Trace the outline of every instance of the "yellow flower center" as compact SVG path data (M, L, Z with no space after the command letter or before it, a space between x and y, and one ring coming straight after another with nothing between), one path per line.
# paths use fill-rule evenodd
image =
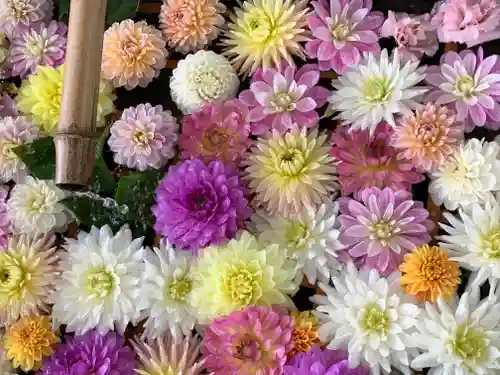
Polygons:
M278 112L293 111L296 107L296 105L292 96L288 93L276 93L270 101L271 104L275 109Z
M439 127L434 123L418 123L415 128L416 138L421 140L425 146L434 145L438 139L441 135L441 131Z
M284 151L277 160L279 164L275 167L280 171L282 175L291 177L296 176L301 172L305 164L305 159L302 153L299 149L293 149L293 148Z
M446 273L443 262L439 259L431 257L425 260L424 260L420 269L421 277L429 281L433 281L441 279L444 274Z
M351 30L347 21L341 21L333 26L332 29L332 36L334 40L338 41L342 41L346 40L349 35L351 34Z
M386 101L390 95L389 84L388 79L384 77L374 77L367 79L364 85L363 90L363 94L365 98L369 102L374 103L378 103Z
M483 244L484 254L487 258L492 260L496 260L500 259L500 227L499 229L495 229L489 232L483 239Z
M394 220L389 222L384 220L380 220L372 225L370 229L371 234L370 239L374 240L378 240L383 246L387 246L389 243L389 241L396 232L398 231L397 228L394 228L395 224L396 224Z
M219 128L215 128L209 133L204 136L202 140L202 143L205 148L211 151L223 151L227 149L228 143L230 137L224 130Z
M23 289L32 278L31 273L22 266L19 261L5 254L0 254L0 294L12 296L15 294L20 294Z
M240 306L245 306L251 304L251 302L255 300L259 291L259 284L257 278L257 274L246 268L242 267L238 267L230 273L225 281L225 288L231 300Z
M371 334L387 335L390 324L389 318L386 312L380 308L381 307L377 304L374 303L366 306L365 311L360 323L361 327L366 331Z
M46 46L47 42L42 39L40 35L37 35L34 39L33 37L28 41L27 45L27 49L28 51L32 56L39 57L43 56Z
M98 269L97 269L90 272L87 278L87 287L89 292L100 298L105 297L110 293L114 286L114 276L112 271L106 269L103 267Z
M141 131L139 130L134 133L133 139L136 144L140 146L145 146L149 145L149 141L153 138L153 136L152 132Z
M310 232L308 227L304 224L297 221L290 221L288 227L285 232L285 236L290 246L300 251L306 249L302 246L304 242L310 237Z
M450 340L454 353L458 356L465 360L479 360L487 353L488 343L485 337L484 330L481 326L474 327L466 323L457 327L454 338Z
M219 97L223 81L219 73L215 70L204 67L200 67L195 73L192 80L196 86L196 91L200 98L206 101L211 101L215 100Z
M272 20L271 21L265 12L257 8L252 8L246 15L246 22L245 31L248 36L248 40L252 43L259 44L267 44L272 37L276 36L277 32L276 26L274 26Z
M461 93L467 98L469 98L474 95L475 87L473 78L470 76L462 76L457 78L456 83L456 89Z
M168 285L166 291L169 297L173 300L179 302L184 302L187 295L191 292L192 288L192 281L185 275L181 275L183 276L173 278Z

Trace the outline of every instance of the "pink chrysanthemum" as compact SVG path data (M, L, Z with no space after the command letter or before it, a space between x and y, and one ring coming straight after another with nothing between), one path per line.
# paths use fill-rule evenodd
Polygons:
M6 186L0 186L0 248L5 249L7 248L8 244L9 237L12 233L12 229L10 221L8 217L8 211L7 207L6 202L9 192L9 188Z
M177 123L170 111L164 111L161 105L153 107L151 104L147 103L132 107L124 110L120 119L113 124L110 130L111 135L107 142L114 154L114 159L117 164L125 165L131 168L135 168L142 171L148 168L153 168L158 169L165 165L167 161L175 155L174 145L177 140Z
M359 200L343 197L339 199L340 209L341 214L338 218L341 232L338 241L346 246L344 250L358 263L369 268L376 269L383 275L388 275L397 269L402 262L406 253L411 251L416 247L428 243L431 239L429 233L434 227L432 221L428 219L429 214L421 202L413 201L411 193L404 191L394 191L388 187L382 190L375 188L362 190L359 195Z
M234 375L283 375L283 367L287 359L287 352L292 349L292 321L291 317L283 315L268 308L255 306L232 312L229 316L215 319L205 331L205 344L202 352L206 358L205 366L208 370L217 374Z
M316 125L319 119L316 109L324 105L328 97L328 90L317 85L320 77L317 66L312 64L307 64L297 71L291 66L282 67L282 73L272 68L257 71L253 76L249 91L245 90L240 94L239 98L243 103L251 108L249 117L252 124L252 133L260 135L273 128L283 134L297 124L303 127L310 127Z
M43 23L38 23L27 25L21 25L16 28L16 32L11 40L10 54L8 60L13 76L19 75L23 78L30 74L34 74L38 65L56 67L64 63L66 47L66 40L67 28L65 24L61 22L53 21L47 25Z
M405 117L400 120L392 135L391 145L400 151L398 158L408 160L414 164L416 168L422 168L428 171L433 170L443 164L447 158L458 148L464 137L462 124L455 121L455 115L445 107L436 106L428 102L424 108L416 110L415 114L409 117Z
M313 35L312 39L306 43L306 51L311 58L318 58L319 68L324 71L333 70L338 73L344 73L348 67L359 63L362 53L369 52L376 54L380 53L379 38L378 33L380 27L384 21L384 15L380 12L370 12L372 7L372 0L360 0L356 1L344 0L318 0L311 3L315 10L308 18L308 23Z
M112 82L115 87L124 87L129 90L138 86L145 87L155 78L159 75L160 71L166 66L167 51L165 47L166 42L163 40L161 31L143 21L134 23L134 20L125 20L119 23L115 23L104 33L102 69L102 77Z
M396 190L410 190L412 184L418 183L425 179L423 175L417 172L411 162L398 158L396 150L389 144L393 130L387 123L383 122L378 125L372 137L369 130L349 132L347 126L338 127L332 137L333 147L331 152L333 157L338 161L337 169L342 193L346 195L356 193L365 188L374 187L390 187Z
M219 35L220 29L224 24L224 19L222 15L227 8L217 0L164 0L159 17L160 22L159 26L170 47L184 53L195 52L202 49Z
M205 105L201 111L193 113L184 117L182 127L182 133L180 137L180 144L183 149L182 154L182 158L201 158L206 164L217 159L226 163L239 161L244 153L251 146L250 133L250 126L248 120L248 108L237 100L230 100L225 102L219 102Z

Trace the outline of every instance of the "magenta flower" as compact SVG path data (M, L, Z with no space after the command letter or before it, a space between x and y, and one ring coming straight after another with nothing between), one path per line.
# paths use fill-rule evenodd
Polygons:
M310 127L316 125L319 119L316 109L322 106L326 103L329 93L327 89L317 85L320 75L315 64L306 64L296 72L294 67L287 66L282 68L281 73L275 69L259 70L253 75L250 89L241 92L239 99L250 108L249 120L252 124L252 133L258 135L266 133L269 129L273 128L283 133L292 128L295 123L303 127Z
M363 190L359 195L359 200L344 197L339 199L340 210L341 214L338 219L340 224L340 231L339 242L346 246L344 250L359 264L375 270L384 275L388 275L397 269L402 262L405 254L412 251L416 247L428 243L431 239L429 233L434 227L432 221L428 219L429 215L422 202L413 201L411 193L406 191L394 191L389 188L372 188Z
M384 20L384 15L380 12L370 12L372 7L372 0L318 0L311 3L315 10L308 17L309 26L314 37L306 45L306 51L311 58L317 58L320 70L324 71L333 70L338 73L344 73L348 67L359 63L362 53L369 52L380 54L379 38L378 31Z
M0 187L0 248L6 249L8 243L9 237L12 233L12 229L10 221L8 217L8 211L6 203L7 197L8 197L9 189L5 184Z
M462 51L459 55L455 52L448 52L442 56L440 66L432 66L428 68L426 82L433 86L425 100L439 105L447 105L453 108L457 113L456 120L464 123L466 132L472 131L475 126L483 126L496 130L500 128L500 61L497 55L490 56L484 59L482 48L479 48L476 54L469 50Z

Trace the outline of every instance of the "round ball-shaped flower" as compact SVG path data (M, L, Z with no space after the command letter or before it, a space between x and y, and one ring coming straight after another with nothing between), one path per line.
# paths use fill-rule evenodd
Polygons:
M24 182L16 184L12 189L9 200L7 202L9 219L16 230L21 233L44 233L52 231L61 232L65 231L68 223L72 220L64 205L60 201L68 196L67 194L56 186L53 181L47 180L39 180L32 177L28 176Z
M313 348L313 347L321 344L318 331L319 325L319 319L310 311L303 311L301 312L294 312L291 314L293 327L292 334L292 348L288 353L288 357L291 358L297 353L303 352L307 352Z
M223 14L226 10L225 6L217 0L164 0L159 16L159 27L168 43L169 47L174 48L178 51L185 53L191 52L195 52L204 48L205 46L218 37L221 28L224 24L224 19Z
M5 32L10 38L14 33L14 31L17 26L22 25L26 26L32 24L40 22L48 22L52 19L53 11L53 0L0 0L0 31Z
M258 140L245 160L246 172L250 190L255 194L254 202L264 207L271 215L294 216L307 207L315 207L322 203L328 196L338 188L335 175L336 170L334 160L330 155L330 147L327 143L327 134L319 134L315 129L308 134L306 128L295 127L283 135L274 130L264 138Z
M55 134L60 116L60 111L64 72L64 64L56 68L49 66L42 66L38 67L36 73L27 77L23 82L15 100L17 106L20 111L31 118L34 124L38 126L45 132L51 134ZM113 101L117 98L112 91L111 86L102 80L99 87L99 93L97 107L97 125L104 125L106 116L114 111Z
M156 219L155 228L156 232L164 236L175 246L184 249L197 250L212 244L219 244L234 237L239 229L244 228L244 221L249 218L252 212L248 205L248 201L245 196L246 190L239 178L236 169L225 165L219 161L215 161L206 166L200 159L191 159L170 167L167 175L160 183L156 192L156 205L152 208Z
M128 108L123 111L121 118L112 125L110 131L111 135L107 142L111 150L114 154L114 161L118 164L125 165L130 168L135 168L142 171L148 168L158 169L164 166L175 154L174 145L177 140L177 131L178 127L175 119L172 115L170 111L164 111L161 105L153 107L151 104L148 103Z
M259 68L267 69L271 67L278 67L283 60L294 66L293 56L305 58L303 45L299 44L308 40L306 27L307 23L307 15L309 11L306 0L248 0L240 7L236 7L230 17L230 21L222 42L225 47L224 54L232 58L232 63L240 73L253 73Z
M233 311L228 316L216 319L211 324L205 331L205 343L203 349L203 353L206 359L205 366L211 372L230 375L253 374L273 375L283 374L283 367L287 358L287 353L292 347L291 339L292 329L292 321L290 317L274 311L266 307L252 306L239 311Z
M18 26L14 35L11 39L10 53L8 58L8 62L13 76L20 76L23 78L30 74L34 74L38 66L49 66L56 67L64 63L66 48L67 36L67 27L63 22L51 21L49 24L39 23Z
M229 101L213 103L204 105L200 111L199 111L183 117L182 131L179 142L183 150L182 157L186 159L191 158L198 158L208 163L217 159L225 163L238 163L245 152L251 145L250 135L249 112L247 107L237 100L229 100Z
M19 116L13 117L8 116L0 118L0 182L5 183L10 181L21 182L25 179L29 172L27 167L23 161L17 156L13 150L19 146L30 143L40 137L40 129L25 117Z
M9 193L9 188L4 185L0 185L0 249L3 249L7 248L10 235L12 234L12 228L8 214L8 209L6 203L7 198Z
M239 80L232 66L226 58L211 51L202 51L204 50L189 55L178 63L177 67L173 70L170 82L171 97L178 107L185 115L200 110L204 104L213 103L219 101L223 101L235 98L239 87Z
M136 364L134 352L126 343L123 337L114 332L110 332L103 334L93 330L81 336L66 337L65 342L59 345L53 355L49 358L45 360L42 367L37 375L75 375L88 374L111 375L119 374L122 375L135 375L134 368Z
M155 78L159 75L160 71L166 66L167 51L165 47L165 42L162 37L161 31L143 21L137 22L129 19L121 22L116 22L107 29L104 35L102 64L101 69L103 78L111 81L114 87L124 87L129 90L138 86L145 87Z
M39 369L41 367L43 358L51 356L54 353L53 346L60 341L58 336L53 332L51 323L48 316L25 316L8 328L5 338L5 349L7 352L7 358L11 360L14 367L26 372Z

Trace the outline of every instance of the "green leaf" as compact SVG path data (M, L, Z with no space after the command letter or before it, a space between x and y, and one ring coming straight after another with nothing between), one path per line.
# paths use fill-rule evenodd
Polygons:
M33 175L34 176L39 179L53 179L55 174L55 148L52 137L46 137L35 140L31 143L19 146L13 149L14 153L27 165Z
M107 11L107 23L111 24L115 22L120 22L126 19L133 19L138 9L140 4L140 0L108 0Z
M70 0L59 0L59 11L58 18L59 20L64 22L67 23L69 14L70 2Z
M92 190L97 193L108 196L112 196L115 190L116 183L114 177L112 173L109 169L103 157L103 152L110 130L110 125L104 129L104 130L99 139L96 146L96 158L94 163L93 174Z

